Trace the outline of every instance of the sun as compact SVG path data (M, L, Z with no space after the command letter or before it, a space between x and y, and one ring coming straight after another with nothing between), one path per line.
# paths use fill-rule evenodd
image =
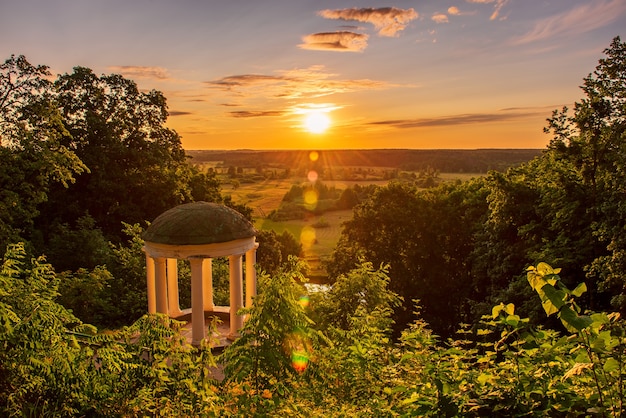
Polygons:
M304 120L304 126L309 133L319 134L323 133L330 127L331 121L329 117L326 112L320 111L311 111L306 114Z

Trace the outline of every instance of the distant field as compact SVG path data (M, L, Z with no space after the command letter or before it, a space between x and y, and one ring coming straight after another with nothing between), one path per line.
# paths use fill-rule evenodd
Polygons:
M304 257L311 269L309 278L321 277L325 277L326 273L321 267L321 262L329 256L335 248L341 233L341 224L351 218L352 214L352 210L326 212L323 216L313 216L304 220L293 220L281 222L276 222L266 219L257 219L254 226L262 230L273 230L280 234L286 230L303 243ZM320 229L313 226L318 222L321 217L329 225ZM310 234L313 234L312 239Z
M342 223L352 218L352 210L326 212L323 216L311 216L304 220L295 220L276 222L266 219L268 214L274 210L278 209L286 192L295 184L300 184L306 180L302 178L290 178L288 179L274 179L251 183L243 183L236 187L231 186L227 179L223 179L223 194L231 196L235 203L244 204L253 209L253 215L256 227L261 230L272 230L280 234L286 230L303 243L304 257L308 262L311 269L309 277L314 281L316 277L322 279L327 275L320 265L321 261L329 257L335 247L340 236ZM324 184L342 189L358 184L365 186L369 184L385 185L389 181L329 181L323 180ZM483 174L459 173L443 173L438 176L444 181L469 180ZM328 226L321 228L312 227L319 222L321 217ZM307 234L314 234L314 239L310 241L306 240Z
M223 194L232 196L233 202L241 204L245 204L253 209L255 218L264 218L273 210L277 209L282 201L283 197L293 184L299 184L298 179L280 179L276 180L267 180L255 183L244 183L236 188L225 182L222 187Z
M291 178L287 179L275 179L252 183L242 183L236 188L231 185L227 179L222 179L223 183L223 194L230 195L235 203L245 204L253 209L255 218L264 218L272 211L279 207L284 195L295 184L300 184L306 180L303 178ZM382 186L387 184L389 181L363 181L323 180L323 183L328 186L333 186L339 189L344 189L359 184L365 186L370 184L374 184ZM460 180L465 181L477 177L483 176L485 174L465 173L440 173L439 178L444 181L451 181Z

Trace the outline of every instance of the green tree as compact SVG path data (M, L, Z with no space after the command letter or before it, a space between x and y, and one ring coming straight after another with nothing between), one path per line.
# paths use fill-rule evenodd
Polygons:
M605 51L605 58L600 59L595 71L584 79L582 89L586 97L575 103L572 115L567 108L554 112L545 131L553 134L549 148L556 158L568 161L580 178L580 186L585 188L584 203L585 209L584 220L593 237L586 252L591 253L584 267L590 282L592 295L605 293L612 296L612 305L626 314L626 240L623 232L626 227L626 210L623 205L624 187L626 178L626 44L616 37ZM595 307L603 307L600 303Z
M63 188L74 182L76 175L85 172L87 168L80 160L75 153L62 143L71 136L64 127L53 96L51 83L47 80L51 74L46 66L32 66L24 56L11 56L0 67L0 248L4 249L8 243L32 238L35 232L33 226L41 205L51 196L50 187L55 184Z
M260 269L271 275L276 274L288 261L291 256L299 257L302 252L302 246L289 231L284 231L280 235L274 231L259 231L257 238L259 245L257 252L257 263Z
M227 347L220 359L225 365L224 371L227 384L244 384L244 393L237 401L238 405L244 407L252 414L267 414L263 393L269 393L271 397L280 398L291 391L300 373L307 373L316 337L312 327L312 323L299 300L305 292L299 283L304 281L305 264L292 257L291 264L287 265L271 278L265 275L259 276L259 292L252 307L245 311L249 316L240 332L240 337Z
M59 416L69 416L77 413L82 400L82 390L89 377L78 370L83 369L80 362L84 361L74 333L94 333L93 327L84 325L62 306L55 302L59 281L52 268L40 258L29 260L22 244L8 246L0 272L0 413L5 416L40 415L46 413Z
M91 171L78 177L75 185L64 190L55 190L54 198L46 204L45 221L39 225L46 232L52 223L72 222L87 212L108 237L118 237L122 222L135 223L153 219L164 211L182 202L190 200L189 190L180 181L180 170L186 170L184 151L177 133L163 126L168 115L165 97L158 91L141 92L135 83L118 75L96 75L88 68L76 67L73 73L61 75L55 82L56 98L64 125L71 135L62 144L75 152Z
M390 288L404 299L403 308L396 309L395 316L397 333L412 321L413 300L419 299L423 307L423 316L440 335L451 335L461 320L466 320L470 307L468 301L474 293L471 275L470 256L474 248L476 234L481 230L486 210L482 183L477 181L458 185L447 185L427 190L420 190L414 186L392 182L388 186L378 189L371 197L355 207L352 219L345 223L338 246L329 263L329 275L333 278L353 268L355 261L360 257L376 265L389 264Z

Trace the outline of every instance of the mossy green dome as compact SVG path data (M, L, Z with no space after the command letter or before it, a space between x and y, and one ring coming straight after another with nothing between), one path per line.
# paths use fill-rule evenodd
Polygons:
M159 215L146 230L141 237L148 242L172 245L197 245L222 243L245 238L249 238L257 235L257 231L249 221L240 213L223 205L205 202L195 202L175 207Z

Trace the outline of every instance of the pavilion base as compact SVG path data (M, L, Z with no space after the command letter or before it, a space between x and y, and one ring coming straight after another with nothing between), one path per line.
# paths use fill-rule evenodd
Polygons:
M205 321L205 325L207 328L207 335L205 339L209 340L212 351L217 352L221 351L226 347L231 344L234 339L230 333L230 324L229 307L216 306L214 311L204 311ZM199 345L199 343L194 343L192 336L191 310L185 309L182 314L174 318L179 321L186 322L181 331L188 343L195 346ZM216 322L212 335L209 335L210 328L212 321Z

